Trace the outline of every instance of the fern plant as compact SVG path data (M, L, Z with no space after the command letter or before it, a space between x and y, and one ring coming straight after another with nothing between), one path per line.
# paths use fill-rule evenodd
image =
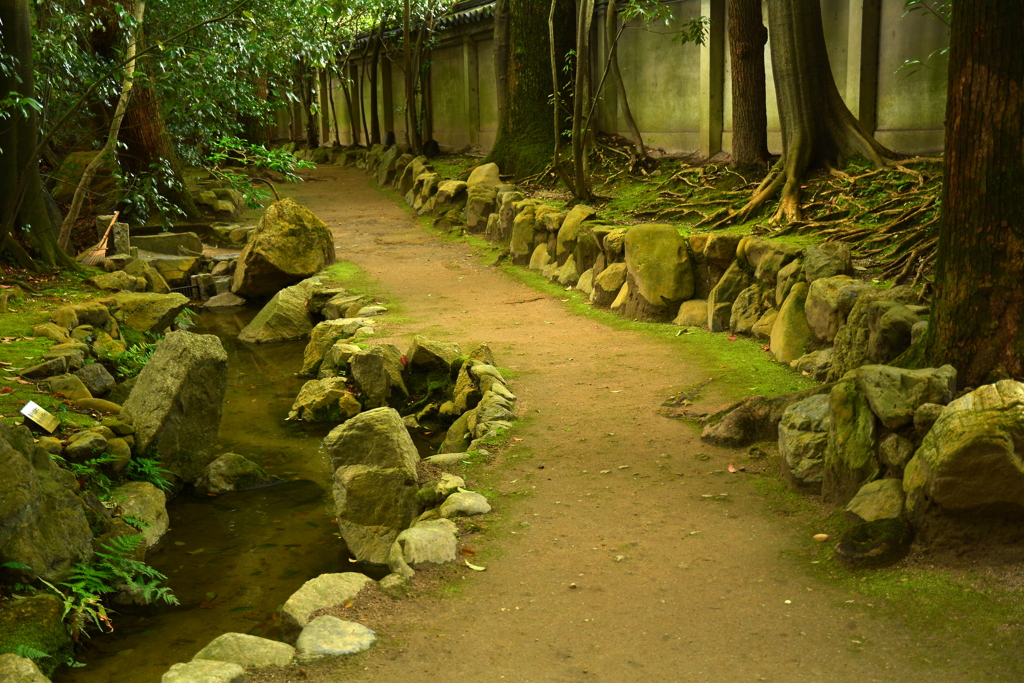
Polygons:
M159 459L148 457L138 457L131 460L125 471L127 478L136 481L146 481L166 492L171 492L172 485L168 477L174 474L162 468Z

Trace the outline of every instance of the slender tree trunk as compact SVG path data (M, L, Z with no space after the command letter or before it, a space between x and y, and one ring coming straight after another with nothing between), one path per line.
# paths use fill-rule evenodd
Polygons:
M509 45L507 75L507 92L496 141L487 160L497 163L502 172L521 178L542 171L552 158L555 140L551 123L554 112L550 99L552 92L552 66L549 52L538 48L548 42L548 0L508 0L509 24ZM560 40L556 50L559 69L566 53L565 46L575 40L574 15L571 1L558 0L555 19L556 33Z
M974 386L1003 377L1024 378L1024 284L1021 280L1021 266L1024 262L1024 46L1024 8L1018 0L992 0L988 2L959 2L953 15L949 66L944 178L933 310L924 344L927 361L935 365L949 363L958 369L958 385Z
M340 134L339 121L335 99L335 90L333 84L333 79L334 75L333 70L329 69L327 73L327 87L328 103L330 108L330 112L333 123L333 135L335 144L340 146Z
M84 198L99 168L107 157L111 156L116 152L120 131L127 112L133 90L136 65L135 57L142 28L145 6L144 0L134 0L132 11L132 17L136 23L128 42L127 53L127 61L121 92L111 124L105 144L85 169L73 197L71 205L61 227L58 243L63 250L68 248L72 228L79 217Z
M493 20L493 58L497 105L498 121L503 120L507 91L510 45L510 32L509 0L496 0L494 7Z
M594 8L593 0L577 0L576 53L572 141L572 148L574 171L574 191L576 198L582 201L592 201L592 195L586 159L588 150L587 140L588 136L588 127L583 124L590 101L589 90L589 80L591 63L590 36Z
M314 105L317 99L316 94L316 80L310 65L305 59L298 60L298 80L303 111L302 113L305 118L305 132L307 148L314 149L320 146L318 117Z
M617 6L615 0L608 0L606 7L606 19L605 34L607 43L609 47L609 60L610 70L617 92L619 107L634 143L634 152L640 163L647 159L647 151L643 141L642 136L633 116L629 104L624 82L621 74L617 57L617 43L620 33ZM762 88L763 86L763 67L762 69Z
M0 129L0 210L4 211L3 224L22 229L26 243L31 244L41 262L50 266L75 267L75 263L58 245L54 229L45 205L38 158L32 158L38 141L38 116L33 109L26 117L15 110ZM0 22L2 26L4 51L16 59L17 63L13 72L0 72L0 91L26 97L36 97L31 29L31 5L29 0L0 0ZM0 234L0 250L10 252L23 267L35 269L36 265L31 257L5 228Z
M364 139L368 141L368 145L375 144L371 138L366 112L366 82L368 79L368 73L367 58L369 54L369 41L364 48L361 60L359 66L359 96L358 101L360 118Z
M381 136L378 100L378 77L381 37L384 18L372 38L373 46L369 76L370 98L370 138L371 144L377 144L381 142Z
M348 68L348 74L342 82L342 86L345 98L347 110L349 115L349 123L353 145L360 145L360 140L358 118L358 113L356 109L356 101L359 95L356 80L353 76L353 71L358 76L358 67L352 66Z
M404 0L403 23L403 61L406 102L407 126L407 136L414 153L419 153L422 148L422 143L417 118L417 111L415 90L416 74L413 70L413 64L411 38L411 11L410 0Z
M732 143L732 165L741 169L762 170L767 168L770 159L767 140L766 87L764 48L769 35L762 21L762 0L728 0L728 33L731 59L732 113L733 134Z
M772 63L783 136L783 156L773 172L768 175L746 206L728 220L737 217L744 221L781 191L781 200L775 219L800 220L800 187L807 172L813 169L837 165L854 154L861 154L878 166L884 166L894 154L876 141L850 112L840 96L830 68L822 24L820 3L803 0L772 0L768 4Z

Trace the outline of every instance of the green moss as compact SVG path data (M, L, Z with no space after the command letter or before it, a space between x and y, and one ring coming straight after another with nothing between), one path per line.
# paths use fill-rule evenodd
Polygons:
M937 646L956 650L962 665L966 659L979 672L992 671L994 680L1006 680L1006 673L1024 670L1017 655L1024 644L1024 597L991 573L981 570L955 570L904 562L885 569L847 569L835 562L832 555L835 541L853 525L840 510L826 507L807 496L791 491L778 476L752 477L752 486L765 503L766 510L772 515L783 518L797 540L781 553L794 563L794 570L849 596L849 600L837 604L837 609L847 609L854 615L869 610L872 615L892 620L926 641L933 640ZM831 539L824 543L814 542L812 536L827 533ZM768 464L769 472L778 468L776 459Z
M9 603L0 614L0 653L13 653L33 658L45 675L49 676L59 666L71 660L73 649L71 638L63 622L63 602L53 594L41 593L36 595ZM46 654L41 656L35 653Z

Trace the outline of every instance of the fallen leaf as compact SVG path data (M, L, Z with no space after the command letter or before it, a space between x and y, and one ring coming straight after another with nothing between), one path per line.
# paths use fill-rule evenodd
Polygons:
M730 335L728 338L729 341L735 341L737 340L737 336L735 335Z
M514 441L521 442L525 439L518 437L512 437L513 442Z
M469 556L473 556L476 554L474 550L467 546L463 546L460 550L463 555Z
M468 560L465 560L465 565L472 570L477 571L484 571L487 569L484 567L471 564Z
M0 361L0 366L10 366L14 364L10 362L8 362Z
M733 473L735 473L739 471L733 463L729 463L728 468L728 472Z
M9 387L0 387L0 394L2 394L13 393L13 389Z

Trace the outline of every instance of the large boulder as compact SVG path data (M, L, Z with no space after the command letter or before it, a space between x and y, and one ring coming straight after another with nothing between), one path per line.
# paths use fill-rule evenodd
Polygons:
M819 394L792 404L784 411L779 426L779 435L778 442L781 472L791 487L797 490L807 490L814 493L820 493L822 483L824 460L827 447L830 423L829 414L829 395Z
M112 295L116 305L114 317L119 325L140 332L160 333L170 326L190 301L180 293L161 294L153 292L120 292Z
M878 476L880 469L875 450L876 420L867 399L854 380L838 382L831 390L829 396L830 425L822 485L822 495L824 502L839 506L845 506L862 486Z
M688 243L672 225L636 225L625 234L625 254L630 292L623 314L628 317L646 320L668 321L674 318L682 302L691 298L694 291L693 271L690 263Z
M257 315L239 334L238 339L245 342L264 343L299 339L309 334L314 327L306 308L306 302L309 290L313 285L305 281L280 290L267 302Z
M352 355L349 359L349 368L351 377L359 391L362 405L367 408L378 408L397 400L408 398L409 394L402 377L403 365L401 352L391 344L382 344Z
M350 392L345 377L331 377L329 378L310 380L304 384L294 402L286 419L310 422L329 422L340 423L361 412L361 405Z
M333 237L325 224L310 211L289 198L274 203L268 208L251 234L249 241L239 257L232 283L232 292L247 298L266 298L283 288L313 275L335 261L335 251Z
M323 442L334 469L334 496L340 532L351 554L360 560L376 563L385 563L392 544L399 533L410 526L416 514L416 480L419 455L399 414L391 408L379 408L359 414L333 430Z
M1011 380L1003 380L996 383L982 386L950 403L945 407L906 468L903 481L909 519L931 536L936 518L1003 517L1008 525L1017 529L1024 504L1024 468L1021 450L1024 439L1024 384Z
M807 321L805 311L805 303L809 287L804 283L797 283L792 288L789 295L780 310L772 329L770 346L772 353L777 360L784 363L789 363L801 357L805 354L812 337Z
M220 422L227 381L227 355L219 339L212 335L197 335L182 330L168 334L158 345L151 359L139 375L137 383L122 408L121 417L135 426L135 444L138 452L144 452L154 446L165 468L185 481L194 481L213 458L209 451L215 443Z
M51 582L62 578L74 564L91 558L93 536L81 501L70 487L78 486L72 477L67 479L67 472L58 469L45 449L34 445L31 435L24 426L11 430L5 423L0 422L0 504L0 562L17 562L30 566L34 574ZM19 450L11 444L18 444Z

